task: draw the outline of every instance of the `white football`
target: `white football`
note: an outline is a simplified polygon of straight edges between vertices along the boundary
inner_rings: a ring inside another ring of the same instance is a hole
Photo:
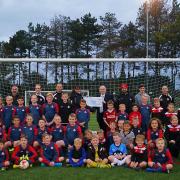
[[[19,165],[20,168],[23,169],[27,169],[29,166],[29,162],[26,160],[22,160]]]

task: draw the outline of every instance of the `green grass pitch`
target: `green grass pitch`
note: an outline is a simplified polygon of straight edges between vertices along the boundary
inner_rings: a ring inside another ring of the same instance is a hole
[[[98,169],[80,168],[62,167],[58,168],[44,167],[46,168],[40,167],[34,167],[26,170],[14,169],[10,169],[6,171],[0,171],[0,180],[32,180],[42,180],[51,179],[72,180],[70,179],[77,180],[102,180],[100,179],[107,180],[116,180],[120,179],[120,180],[124,179],[139,180],[157,180],[179,180],[180,176],[180,165],[175,165],[174,169],[173,170],[170,174],[156,173],[138,172],[127,168],[119,167],[112,168],[108,169]],[[92,114],[90,124],[90,129],[95,130],[97,130],[98,124],[97,126],[96,118],[95,114]]]

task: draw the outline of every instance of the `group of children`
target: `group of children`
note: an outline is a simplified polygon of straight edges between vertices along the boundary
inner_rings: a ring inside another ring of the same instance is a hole
[[[4,107],[2,99],[0,96],[0,168],[5,169],[12,165],[17,168],[24,157],[31,166],[39,162],[41,166],[60,166],[65,165],[75,167],[83,167],[81,166],[107,168],[118,166],[124,166],[138,170],[143,168],[150,172],[169,172],[173,167],[173,159],[178,157],[180,149],[180,126],[178,120],[179,114],[175,112],[174,106],[171,102],[167,108],[167,112],[163,112],[163,108],[160,107],[160,103],[158,98],[154,98],[154,106],[148,105],[148,99],[146,95],[142,95],[142,104],[139,106],[133,104],[132,111],[127,115],[126,108],[125,104],[119,104],[118,113],[114,106],[114,101],[107,101],[107,109],[104,113],[104,121],[106,125],[106,131],[100,130],[96,131],[92,131],[87,127],[90,119],[90,112],[86,105],[86,101],[82,99],[80,102],[80,107],[73,112],[66,93],[62,94],[62,98],[63,106],[58,106],[53,100],[53,94],[48,93],[46,97],[46,103],[41,106],[37,103],[37,95],[31,95],[31,103],[29,107],[25,107],[23,97],[18,97],[18,107],[12,105],[13,99],[10,95],[6,97],[6,104]]]

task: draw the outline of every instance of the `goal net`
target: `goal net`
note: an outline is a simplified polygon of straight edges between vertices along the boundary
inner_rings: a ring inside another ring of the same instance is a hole
[[[20,94],[24,95],[27,102],[29,97],[33,92],[35,84],[41,84],[43,93],[55,91],[55,85],[58,83],[63,83],[63,87],[64,91],[70,93],[75,86],[79,86],[83,95],[88,96],[97,96],[99,86],[104,84],[107,88],[107,91],[111,93],[115,96],[119,93],[119,85],[122,83],[127,83],[129,92],[135,95],[138,93],[138,87],[140,84],[144,84],[147,92],[152,98],[161,96],[161,87],[166,84],[169,88],[169,93],[176,98],[176,107],[180,106],[180,59],[0,59],[0,94],[4,97],[11,93],[11,86],[14,84],[18,85]]]

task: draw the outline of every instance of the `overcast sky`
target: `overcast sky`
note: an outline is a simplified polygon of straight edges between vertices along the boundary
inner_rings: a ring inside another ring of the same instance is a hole
[[[59,14],[72,17],[70,18],[72,19],[78,18],[89,12],[96,17],[103,16],[107,12],[111,12],[116,14],[116,16],[121,22],[126,23],[130,21],[134,22],[137,16],[137,12],[139,7],[144,0],[0,0],[0,41],[5,40],[5,41],[17,31],[21,29],[27,30],[27,25],[28,27],[29,22],[38,23],[44,23],[49,24],[51,18],[55,15],[59,15]]]

